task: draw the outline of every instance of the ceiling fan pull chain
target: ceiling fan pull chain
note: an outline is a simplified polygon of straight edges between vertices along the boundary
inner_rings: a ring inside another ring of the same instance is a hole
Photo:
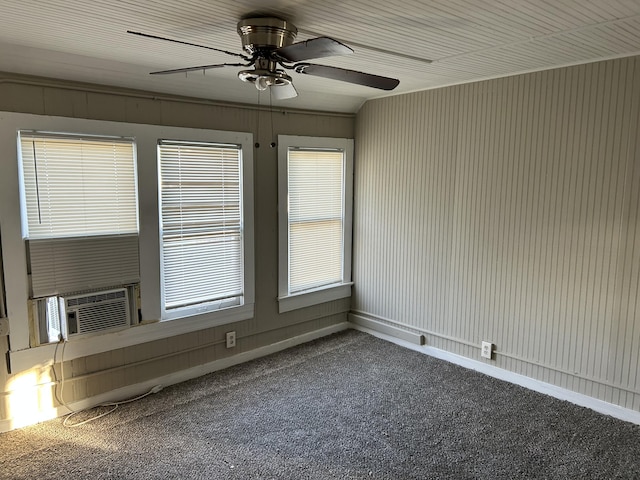
[[[261,112],[259,106],[260,108],[261,100],[261,91],[257,89],[258,101],[258,109],[256,117],[256,136],[255,147],[257,150],[260,146],[259,139],[260,141],[260,114]]]
[[[272,142],[271,140],[270,146],[271,148],[275,148],[277,143],[273,140],[275,139],[274,135],[273,114],[272,97],[272,93],[274,86],[273,86],[269,88],[269,100],[270,120],[271,132],[271,136]]]

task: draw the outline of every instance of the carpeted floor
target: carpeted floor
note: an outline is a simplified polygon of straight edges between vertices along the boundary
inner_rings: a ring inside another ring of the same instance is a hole
[[[60,419],[0,435],[0,478],[27,479],[201,478],[206,479],[340,479],[351,478],[400,479],[515,479],[519,478],[582,479],[640,478],[640,426],[623,422],[424,355],[359,332],[348,331],[248,363],[177,385],[128,405],[95,422],[73,429],[64,428]]]

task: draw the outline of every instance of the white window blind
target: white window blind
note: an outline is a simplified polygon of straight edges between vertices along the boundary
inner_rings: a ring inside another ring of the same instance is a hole
[[[138,228],[137,209],[134,142],[129,139],[82,137],[20,132],[20,153],[23,182],[23,201],[26,214],[23,219],[25,238],[35,239],[137,233]]]
[[[238,146],[161,141],[159,147],[161,178],[161,225],[163,294],[165,310],[196,305],[211,302],[225,302],[229,305],[241,303],[244,285],[243,272],[243,223],[241,193],[241,150]]]
[[[290,148],[288,152],[288,193],[289,287],[289,294],[341,282],[343,278],[342,264],[343,266],[344,168],[345,157],[343,151]]]
[[[117,235],[115,236],[81,237],[60,240],[56,239],[29,240],[29,255],[31,270],[32,297],[41,297],[129,284],[140,282],[139,264],[139,244],[137,235]]]

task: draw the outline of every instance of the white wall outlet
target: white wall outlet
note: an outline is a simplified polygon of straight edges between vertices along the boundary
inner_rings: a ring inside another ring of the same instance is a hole
[[[236,331],[226,332],[226,348],[232,348],[236,346]]]
[[[492,357],[493,348],[493,344],[492,343],[483,341],[481,347],[481,357],[491,359]]]

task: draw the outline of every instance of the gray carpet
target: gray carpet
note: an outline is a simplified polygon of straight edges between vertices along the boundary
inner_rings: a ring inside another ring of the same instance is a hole
[[[120,478],[291,479],[373,478],[378,479],[514,479],[518,478],[583,479],[640,478],[640,427],[470,371],[355,331],[349,331],[168,388],[159,393],[124,406],[105,418],[75,429],[67,429],[57,420],[0,435],[0,477],[16,479],[107,479]]]

